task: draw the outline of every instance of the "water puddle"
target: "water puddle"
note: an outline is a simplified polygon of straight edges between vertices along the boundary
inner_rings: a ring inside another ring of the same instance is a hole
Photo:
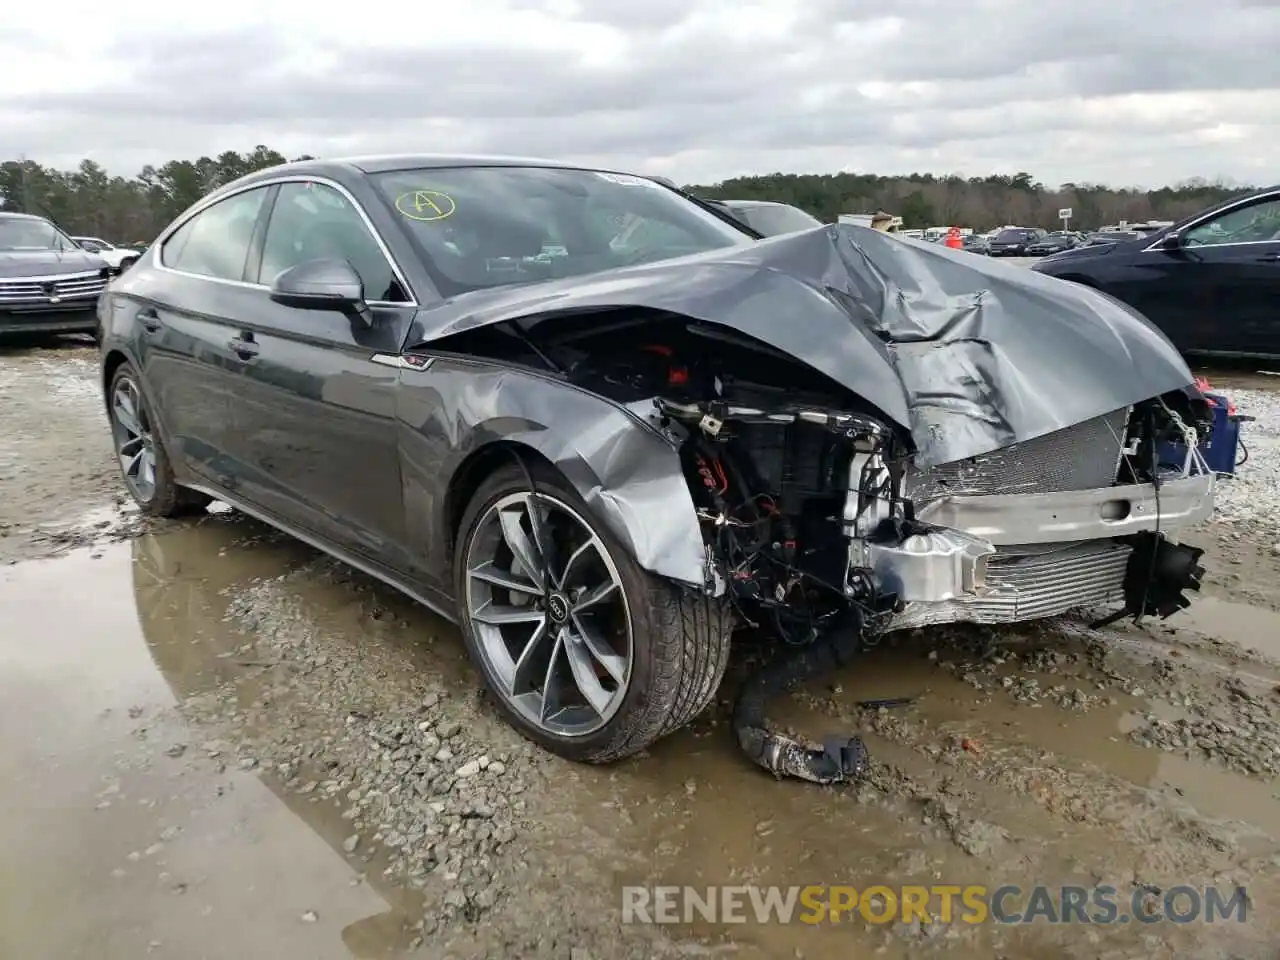
[[[422,894],[382,875],[394,860],[375,838],[399,835],[395,805],[416,802],[407,794],[387,793],[382,821],[366,825],[357,857],[343,847],[353,828],[346,783],[328,788],[324,767],[355,718],[411,714],[427,685],[473,710],[467,735],[545,772],[548,784],[517,799],[528,825],[520,851],[526,879],[483,924],[499,930],[572,923],[616,924],[626,886],[982,884],[1113,885],[1246,882],[1259,904],[1278,893],[1280,810],[1271,782],[1133,742],[1129,735],[1149,713],[1175,719],[1187,709],[1159,696],[1158,638],[1120,629],[1093,636],[1076,625],[1009,633],[985,652],[943,630],[884,643],[845,671],[777,701],[773,721],[808,734],[861,733],[877,763],[869,782],[839,789],[775,781],[740,758],[727,724],[728,699],[641,757],[607,768],[580,767],[548,758],[517,739],[485,709],[455,629],[412,602],[247,519],[214,515],[121,544],[0,572],[0,724],[33,733],[0,744],[0,768],[20,815],[0,822],[0,956],[68,956],[102,936],[101,958],[140,956],[154,939],[176,956],[382,957],[413,947]],[[1277,934],[1275,919],[1258,911],[1245,925],[1164,925],[1155,940],[1147,929],[909,923],[721,923],[693,917],[666,930],[691,956],[725,947],[734,958],[943,955],[956,957],[1109,955],[1254,954]],[[1251,609],[1204,599],[1174,629],[1277,654],[1276,622]],[[215,708],[250,740],[298,744],[318,774],[264,761],[245,769],[234,744],[207,742]],[[1213,657],[1225,669],[1240,658],[1211,645],[1179,647],[1188,665]],[[914,697],[900,709],[862,710],[859,699]]]

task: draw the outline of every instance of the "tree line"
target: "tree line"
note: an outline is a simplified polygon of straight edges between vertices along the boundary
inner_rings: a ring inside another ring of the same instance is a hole
[[[800,207],[826,223],[835,220],[839,213],[870,213],[881,209],[902,217],[906,228],[955,225],[983,231],[1006,225],[1033,226],[1061,229],[1058,210],[1072,208],[1072,229],[1095,229],[1121,221],[1178,220],[1224,200],[1258,189],[1195,178],[1156,189],[1120,189],[1096,184],[1068,183],[1052,188],[1023,173],[969,178],[916,173],[902,176],[884,176],[850,173],[803,175],[780,173],[736,178],[716,184],[688,188],[694,193],[714,199],[754,199],[780,201]]]
[[[1157,189],[1119,189],[1096,184],[1068,183],[1051,188],[1024,173],[969,178],[916,173],[894,176],[851,173],[821,174],[773,174],[735,178],[714,184],[687,186],[688,191],[707,198],[773,200],[795,205],[830,223],[840,214],[885,210],[903,217],[906,228],[956,224],[985,230],[1007,224],[1059,227],[1058,209],[1073,208],[1072,227],[1090,229],[1121,221],[1176,220],[1253,188],[1195,178]],[[75,235],[93,235],[124,243],[148,242],[177,215],[208,192],[243,175],[285,162],[288,158],[270,147],[259,145],[247,152],[226,151],[214,157],[170,161],[160,166],[147,165],[134,177],[111,175],[93,160],[85,160],[74,170],[58,170],[23,158],[0,163],[0,209],[46,215]]]

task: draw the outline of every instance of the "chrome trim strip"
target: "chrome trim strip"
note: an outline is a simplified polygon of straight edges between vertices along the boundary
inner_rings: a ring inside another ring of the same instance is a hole
[[[0,279],[0,285],[7,284],[16,284],[97,279],[102,279],[102,269],[110,269],[105,266],[102,268],[70,274],[4,277]]]
[[[164,272],[211,282],[258,290],[268,290],[269,286],[265,284],[211,277],[180,270],[165,265],[162,260],[164,246],[173,234],[196,216],[215,204],[250,190],[288,183],[318,183],[335,189],[349,201],[358,213],[391,267],[395,276],[411,299],[406,302],[372,300],[366,301],[369,306],[415,308],[419,306],[416,294],[390,249],[362,206],[344,185],[324,176],[295,174],[279,176],[254,182],[200,201],[180,219],[173,222],[155,242],[152,258],[155,267]]]

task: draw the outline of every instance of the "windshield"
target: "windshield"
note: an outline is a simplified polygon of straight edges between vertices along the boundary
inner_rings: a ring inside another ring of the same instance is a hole
[[[15,217],[0,217],[0,251],[12,252],[33,251],[66,250],[75,249],[76,245],[50,222],[39,218]]]
[[[397,171],[372,177],[396,214],[398,220],[420,248],[443,297],[496,286],[567,277],[753,243],[753,238],[660,184],[644,178],[585,170],[530,167],[470,167]]]
[[[821,221],[800,209],[789,205],[778,204],[763,206],[732,206],[733,211],[759,233],[769,236],[806,230],[822,225]]]
[[[1032,238],[1032,231],[1024,230],[1002,230],[995,238],[995,242],[1020,242]]]

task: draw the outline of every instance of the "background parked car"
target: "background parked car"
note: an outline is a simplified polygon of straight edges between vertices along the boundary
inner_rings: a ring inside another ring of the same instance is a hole
[[[95,308],[100,294],[109,281],[112,270],[102,258],[79,247],[50,220],[34,215],[0,212],[0,334],[24,332],[96,332],[98,326]]]
[[[1280,358],[1280,187],[1273,187],[1211,208],[1156,233],[1087,246],[1046,258],[1032,267],[1036,271],[1098,288],[1135,308],[1162,330],[1183,353]]]
[[[962,249],[972,253],[986,256],[990,254],[990,245],[988,239],[984,236],[976,234],[971,234],[963,237],[962,242]]]
[[[81,248],[102,258],[114,269],[118,271],[124,270],[136,262],[142,251],[125,247],[118,247],[100,238],[94,237],[77,236],[72,238]]]
[[[1028,245],[1026,251],[1028,256],[1044,256],[1072,249],[1079,245],[1077,238],[1071,233],[1058,231],[1050,233]]]
[[[1046,235],[1046,231],[1040,228],[1014,228],[1000,231],[989,243],[989,254],[994,257],[1003,256],[1028,256],[1028,247],[1041,239]]]

